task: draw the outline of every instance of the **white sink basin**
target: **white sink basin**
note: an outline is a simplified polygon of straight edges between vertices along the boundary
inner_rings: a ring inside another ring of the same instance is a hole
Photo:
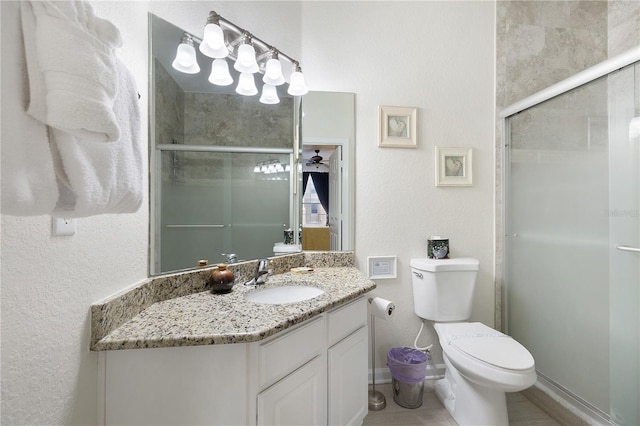
[[[249,293],[245,296],[245,300],[256,303],[271,304],[293,303],[311,299],[316,297],[324,293],[324,291],[316,287],[296,285],[292,285],[290,286],[286,286],[264,289]]]

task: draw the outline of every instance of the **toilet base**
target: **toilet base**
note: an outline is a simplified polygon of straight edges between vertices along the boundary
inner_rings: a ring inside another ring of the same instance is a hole
[[[469,425],[479,425],[508,426],[508,418],[505,391],[481,386],[466,379],[453,367],[445,354],[443,354],[446,367],[445,378],[437,381],[435,385],[435,394],[457,423],[462,426]]]

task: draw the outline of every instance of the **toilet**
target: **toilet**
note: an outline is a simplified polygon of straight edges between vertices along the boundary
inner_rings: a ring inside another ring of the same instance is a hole
[[[435,389],[436,395],[459,425],[508,425],[508,419],[505,393],[521,391],[533,385],[537,379],[534,360],[528,350],[514,339],[479,322],[464,322],[470,318],[479,263],[477,259],[467,258],[437,259],[417,258],[410,261],[415,313],[421,318],[433,321],[442,348],[446,370],[444,378],[436,382]]]

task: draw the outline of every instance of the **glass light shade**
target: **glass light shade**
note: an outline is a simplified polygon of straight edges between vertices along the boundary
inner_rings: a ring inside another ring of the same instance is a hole
[[[246,96],[252,96],[257,94],[258,90],[255,84],[254,74],[250,73],[241,73],[240,75],[238,84],[236,88],[236,93]]]
[[[288,90],[288,94],[295,96],[301,96],[309,92],[305,82],[303,74],[299,71],[296,71],[291,74],[290,78],[290,82]]]
[[[214,58],[224,58],[228,56],[229,52],[224,42],[224,35],[220,26],[209,22],[204,29],[204,37],[202,42],[199,47],[200,51],[207,56]]]
[[[227,86],[233,83],[233,79],[230,74],[228,65],[225,59],[213,59],[211,72],[208,81],[214,85],[223,86]]]
[[[264,104],[279,104],[280,100],[277,94],[277,91],[275,86],[268,84],[264,84],[261,96],[259,101]]]
[[[172,67],[179,71],[189,74],[195,74],[201,71],[197,61],[196,56],[195,48],[191,45],[186,43],[180,43],[178,46],[175,59],[172,63]]]
[[[267,61],[264,75],[263,80],[264,83],[276,86],[282,85],[285,81],[284,77],[282,73],[282,67],[280,62],[278,59],[272,58]]]
[[[638,116],[631,119],[629,126],[629,139],[632,140],[639,137],[640,135],[640,116]]]
[[[238,71],[242,73],[255,73],[259,71],[259,67],[256,60],[255,51],[254,47],[250,44],[243,44],[239,46],[238,51],[237,59],[233,67]]]

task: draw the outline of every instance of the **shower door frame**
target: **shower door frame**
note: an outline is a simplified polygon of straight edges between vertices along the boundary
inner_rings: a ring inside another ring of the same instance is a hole
[[[607,75],[611,73],[640,61],[640,45],[589,68],[519,101],[514,103],[500,111],[498,115],[501,123],[502,149],[501,155],[502,167],[501,179],[502,187],[500,195],[502,200],[501,206],[502,232],[501,238],[503,250],[503,258],[501,262],[501,272],[506,282],[507,272],[507,265],[504,261],[504,255],[510,248],[508,236],[506,206],[507,195],[510,190],[508,178],[511,174],[508,150],[511,144],[511,136],[509,118],[514,115]],[[507,305],[509,286],[504,284],[500,294],[501,300],[503,325],[505,330],[509,330],[508,317],[509,306]],[[546,381],[541,377],[546,384],[568,394],[579,402],[586,403],[586,408],[597,416],[601,416],[601,411],[560,386]]]

